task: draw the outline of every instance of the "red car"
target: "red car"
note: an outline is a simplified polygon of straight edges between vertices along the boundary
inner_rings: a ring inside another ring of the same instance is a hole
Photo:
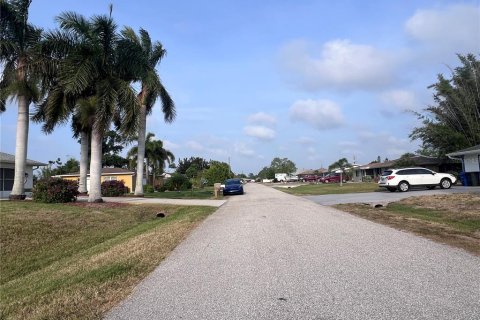
[[[317,175],[305,175],[302,177],[302,181],[305,182],[317,182],[319,178]]]
[[[321,178],[320,179],[319,181],[323,183],[340,183],[341,175],[340,173],[331,173]],[[347,176],[346,175],[342,175],[342,182],[344,182],[344,184],[347,180]]]

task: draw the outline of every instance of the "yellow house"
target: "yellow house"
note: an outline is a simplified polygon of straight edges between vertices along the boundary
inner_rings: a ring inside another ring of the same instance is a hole
[[[128,188],[128,192],[133,192],[135,187],[135,172],[126,169],[120,168],[102,168],[101,182],[113,180],[123,181],[124,185]],[[69,174],[65,174],[53,176],[60,178],[68,180],[78,181],[80,174],[78,173],[73,173]],[[88,172],[87,177],[87,192],[90,188],[90,175]]]

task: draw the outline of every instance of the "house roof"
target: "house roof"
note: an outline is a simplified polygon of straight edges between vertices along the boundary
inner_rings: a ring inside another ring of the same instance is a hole
[[[445,158],[432,157],[416,155],[410,158],[417,166],[438,165],[448,163],[456,163],[457,161],[444,157]],[[370,163],[366,165],[361,166],[357,169],[364,169],[362,170],[368,169],[385,168],[389,168],[394,166],[399,159],[394,159],[396,160],[392,160],[379,163],[377,162]]]
[[[15,157],[14,155],[2,152],[0,152],[0,162],[5,163],[15,163]],[[38,161],[27,159],[26,162],[27,165],[34,166],[47,166],[47,164]]]
[[[461,150],[451,153],[447,154],[447,156],[457,156],[473,154],[480,154],[480,145],[477,145],[475,146]]]
[[[102,168],[101,173],[101,175],[114,175],[112,174],[120,175],[118,174],[122,175],[135,174],[135,172],[127,169],[121,168]],[[55,177],[63,177],[74,176],[78,176],[81,174],[78,172],[74,172],[76,173],[71,173],[58,175]],[[88,170],[87,175],[91,174],[90,173]]]
[[[296,175],[311,175],[324,173],[328,171],[328,170],[324,168],[320,168],[315,170],[313,169],[305,170],[301,172],[300,172]]]

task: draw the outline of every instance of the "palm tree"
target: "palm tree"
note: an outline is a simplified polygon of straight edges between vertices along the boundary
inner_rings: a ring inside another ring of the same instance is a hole
[[[143,179],[142,181],[146,139],[146,121],[147,115],[151,113],[156,100],[160,97],[162,104],[162,110],[164,114],[164,118],[166,122],[172,122],[176,115],[174,103],[166,89],[165,89],[155,68],[160,62],[167,52],[159,41],[152,44],[151,38],[146,30],[140,28],[139,37],[132,28],[126,27],[122,30],[123,41],[127,47],[134,47],[140,52],[144,59],[142,60],[141,67],[137,76],[137,80],[141,82],[141,89],[138,95],[140,103],[140,112],[138,124],[138,143],[137,147],[139,151],[137,154],[137,177],[135,191],[135,195],[139,196],[143,195]]]
[[[155,180],[155,175],[161,170],[165,169],[165,163],[173,163],[175,160],[173,153],[163,148],[163,142],[160,140],[155,140],[153,139],[155,135],[152,133],[148,133],[145,140],[146,140],[143,159],[145,159],[145,173],[148,181],[148,177],[151,169],[153,176],[153,183]],[[132,159],[138,159],[138,151],[140,149],[136,146],[130,149],[127,155],[127,158]],[[143,170],[141,176],[141,183],[143,183]],[[138,161],[136,165],[138,169]],[[137,179],[138,182],[138,176]]]
[[[48,46],[57,50],[67,50],[68,54],[60,62],[58,68],[58,80],[66,95],[91,99],[96,100],[91,133],[90,186],[88,202],[101,202],[102,141],[105,131],[108,130],[114,118],[121,124],[119,130],[123,132],[128,132],[136,130],[139,106],[136,94],[131,85],[137,64],[142,58],[137,51],[119,47],[119,37],[116,31],[117,27],[111,16],[95,16],[87,20],[82,16],[72,12],[66,12],[57,17],[61,30],[49,34],[49,42]],[[124,58],[128,55],[130,60]]]
[[[6,110],[6,101],[9,97],[16,98],[18,105],[18,113],[16,135],[15,168],[14,182],[10,197],[12,199],[25,199],[24,181],[28,142],[29,118],[29,106],[31,102],[36,102],[41,94],[39,89],[40,77],[39,67],[41,65],[37,50],[37,45],[41,38],[42,30],[28,23],[28,9],[32,0],[0,1],[0,63],[4,69],[0,82],[0,113]]]

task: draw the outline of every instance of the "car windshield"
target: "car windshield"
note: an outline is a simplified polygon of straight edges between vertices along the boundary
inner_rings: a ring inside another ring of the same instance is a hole
[[[391,170],[385,170],[382,174],[382,176],[386,176],[391,175],[393,171]]]
[[[240,180],[226,180],[225,183],[225,185],[236,185],[240,184]]]

